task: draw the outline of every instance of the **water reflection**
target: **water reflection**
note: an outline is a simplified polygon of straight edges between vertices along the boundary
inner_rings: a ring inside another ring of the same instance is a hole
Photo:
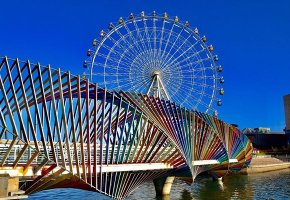
[[[201,177],[204,179],[198,180],[195,182],[201,187],[197,187],[193,186],[192,189],[193,193],[193,197],[196,199],[215,199],[219,200],[228,199],[252,199],[253,197],[253,188],[249,187],[249,183],[248,176],[242,175],[244,176],[229,176],[225,178],[224,179],[222,183],[217,181],[213,181],[209,178]]]
[[[288,199],[290,200],[290,169],[285,169],[287,170],[276,171],[258,174],[248,175],[233,175],[225,177],[222,183],[217,181],[213,181],[211,177],[203,175],[198,177],[193,185],[189,186],[182,182],[177,180],[174,183],[172,187],[171,200],[177,200],[175,199],[184,200],[200,200],[198,199],[207,200],[213,200],[211,199],[220,200],[229,199],[233,200],[262,199],[282,199],[280,200]],[[143,186],[131,195],[128,199],[138,194],[139,191],[142,191]],[[154,195],[148,194],[145,199],[154,199]]]
[[[181,193],[181,195],[180,200],[188,199],[192,199],[192,195],[191,194],[188,190],[184,189]]]
[[[191,186],[179,180],[175,180],[171,190],[171,196],[159,199],[155,197],[155,192],[153,183],[149,182],[143,185],[130,195],[126,200],[201,200],[220,200],[229,199],[233,200],[262,199],[275,199],[279,200],[290,199],[290,169],[252,175],[233,175],[225,177],[222,184],[217,181],[213,181],[210,176],[197,177],[195,183]],[[109,198],[94,192],[72,189],[56,189],[54,190],[50,190],[31,195],[28,199],[33,200],[39,199],[46,200],[46,199],[63,200],[67,199],[74,200],[80,199],[85,200],[108,200]]]

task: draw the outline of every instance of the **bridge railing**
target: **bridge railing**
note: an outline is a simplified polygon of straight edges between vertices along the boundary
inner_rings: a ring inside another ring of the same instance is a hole
[[[15,144],[12,148],[4,164],[8,166],[13,165],[20,153],[22,154],[18,162],[18,165],[25,165],[30,158],[33,153],[35,153],[35,148],[28,147],[24,152],[21,152],[25,145],[23,144]],[[88,163],[88,152],[87,147],[88,146],[84,145],[84,149],[82,152],[81,144],[77,144],[77,157],[75,154],[75,150],[72,144],[71,149],[67,150],[64,146],[62,150],[63,151],[63,155],[67,163],[71,162],[74,166],[78,160],[78,164],[82,164],[82,158],[84,158],[85,163]],[[44,149],[41,145],[39,155],[35,158],[31,164],[34,165],[41,163],[46,160],[54,161],[54,155],[52,149],[48,146],[47,150],[49,154],[49,159],[45,155]],[[93,148],[91,149],[90,154],[90,159],[92,163],[96,160],[98,165],[100,165],[100,145],[96,146],[98,150],[95,158],[95,153]],[[7,141],[5,145],[2,139],[0,146],[0,159],[8,150],[10,145]],[[60,162],[62,161],[62,157],[60,147],[56,142],[54,150],[57,161]],[[116,164],[116,162],[112,163],[110,162],[111,156],[117,156],[118,151],[117,150],[117,144],[113,154],[112,150],[109,150],[109,154],[108,163],[104,158],[102,164]],[[170,147],[166,147],[161,153],[158,157],[164,157],[163,162],[167,158],[163,155],[167,155],[169,150],[171,154],[176,151]],[[124,153],[133,159],[130,160],[137,160],[133,156],[133,151],[128,152],[128,150]],[[141,154],[146,153],[144,145],[142,149],[139,145],[136,150],[141,152]],[[106,153],[104,150],[102,157],[106,157]],[[153,151],[157,149],[157,147],[153,147]],[[106,146],[102,147],[105,151]],[[70,161],[68,153],[70,153]],[[121,163],[123,162],[118,162]]]

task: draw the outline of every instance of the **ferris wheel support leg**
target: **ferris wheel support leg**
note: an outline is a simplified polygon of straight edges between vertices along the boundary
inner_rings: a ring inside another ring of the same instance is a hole
[[[168,177],[163,177],[156,179],[153,180],[154,186],[155,186],[156,196],[161,197],[159,196],[165,197],[163,196],[167,196],[169,197],[170,193],[172,184],[173,184],[175,176],[174,178],[174,176],[170,176]],[[169,199],[170,199],[170,198],[167,198]]]

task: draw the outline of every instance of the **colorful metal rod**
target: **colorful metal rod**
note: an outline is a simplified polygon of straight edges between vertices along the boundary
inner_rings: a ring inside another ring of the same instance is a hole
[[[236,128],[210,115],[186,109],[171,102],[145,95],[125,92],[110,92],[77,76],[73,76],[68,72],[62,72],[58,69],[53,69],[49,66],[45,67],[28,62],[21,62],[17,59],[13,60],[4,57],[0,63],[0,168],[9,167],[16,169],[20,168],[23,176],[31,176],[31,181],[26,181],[21,187],[28,194],[51,188],[66,187],[74,187],[99,192],[116,199],[123,199],[143,183],[160,177],[175,176],[182,178],[189,176],[192,182],[199,173],[206,171],[216,176],[223,176],[229,172],[236,172],[250,164],[252,152],[252,146],[248,139]]]

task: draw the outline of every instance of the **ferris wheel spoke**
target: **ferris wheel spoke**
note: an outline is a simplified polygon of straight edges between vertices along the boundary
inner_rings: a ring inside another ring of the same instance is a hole
[[[203,89],[202,92],[199,90],[193,88],[192,91],[193,92],[203,96],[205,96],[209,98],[213,97],[212,96],[212,95],[207,94]]]
[[[167,66],[168,67],[172,65],[179,65],[183,63],[189,61],[187,60],[191,60],[194,56],[195,57],[206,50],[204,47],[203,49],[199,51],[194,53],[194,54],[189,55],[191,56],[187,56],[182,60],[175,63],[173,63],[179,59],[179,58],[185,54],[185,52],[184,52],[177,57],[169,63],[164,66]]]
[[[126,32],[128,33],[124,35],[118,30],[120,29],[116,29],[116,31],[115,31],[120,38],[122,42],[123,41],[125,44],[126,42],[127,47],[133,46],[125,39],[128,38],[128,34],[130,37],[131,32]],[[133,55],[135,55],[135,54],[138,55],[138,51],[133,48],[131,48],[132,52],[132,53],[134,52],[134,54],[132,54]],[[109,37],[113,40],[114,40],[111,36]],[[122,48],[125,49],[126,49],[126,47]],[[124,24],[123,27],[125,28]]]
[[[101,53],[99,53],[98,56],[107,60],[107,61],[111,61],[115,63],[119,62],[119,60],[110,56],[111,57],[108,57],[105,55]],[[106,65],[103,65],[100,63],[95,64],[95,62],[91,64],[94,66],[97,65],[105,67],[104,66]],[[129,64],[130,63],[126,63],[125,61],[122,62],[125,64]],[[115,67],[117,70],[116,66]],[[113,65],[112,67],[114,67]]]
[[[105,59],[106,57],[108,61],[112,56],[118,55],[120,57],[115,59],[115,60],[119,60],[123,59],[127,62],[130,63],[130,58],[126,56],[123,56],[126,54],[121,54],[120,52],[115,50],[116,49],[106,49],[110,51],[109,52],[107,56],[103,54],[102,54]],[[129,48],[125,49],[128,50],[128,49]],[[106,66],[106,63],[105,64]]]
[[[161,58],[163,58],[165,53],[170,39],[175,25],[176,24],[172,23],[172,26],[167,39],[166,42],[166,44],[163,50],[163,52],[161,56]]]
[[[183,33],[184,28],[181,28],[181,30],[178,34],[170,48],[170,49],[163,60],[166,61],[167,61],[167,59],[171,52],[173,48],[174,47],[175,47],[177,40],[178,42],[181,35],[182,31]]]
[[[138,88],[134,90],[139,91],[145,91],[148,86],[150,84],[151,80],[149,79],[147,80],[145,80],[137,82],[138,83],[134,85],[134,88]],[[147,87],[145,87],[146,85]]]
[[[106,48],[109,52],[108,55],[111,55],[113,52],[119,54],[119,53],[116,49],[115,51],[116,47],[117,47],[123,50],[123,49],[127,49],[125,47],[124,48],[122,44],[121,46],[121,40],[122,42],[123,38],[118,38],[120,39],[116,40],[110,36],[107,36],[107,40],[108,38],[114,45],[112,47],[108,47],[106,44],[105,45],[103,41],[102,46],[102,47]]]
[[[207,76],[208,72],[209,71],[203,70],[198,70],[196,71],[195,72],[193,76],[194,76],[198,79],[197,80],[201,79],[200,77],[205,77],[202,79],[206,80],[215,80],[218,78],[213,75],[209,76]]]
[[[152,50],[151,43],[151,39],[149,34],[146,20],[143,20],[144,25],[145,33],[146,36],[149,49],[149,51],[152,55],[152,52],[154,55],[154,52]],[[151,63],[153,59],[154,62],[154,58],[151,57],[150,59]]]
[[[129,48],[122,48],[122,55],[125,55],[129,50]],[[142,40],[141,43],[145,44],[144,43],[144,40],[146,39],[142,38],[141,38],[140,34],[138,34],[141,40]],[[150,60],[146,57],[142,57],[139,59],[143,59],[147,61],[148,61]],[[132,60],[133,57],[134,59],[134,55],[130,55],[131,58],[127,58],[130,60]],[[140,41],[136,40],[135,39],[136,43],[137,43]],[[137,56],[139,55],[135,56],[135,57],[139,57]],[[136,26],[137,26],[137,25],[135,22]],[[137,32],[139,32],[138,29]],[[120,60],[121,62],[121,59]]]
[[[115,84],[126,83],[131,82],[127,79],[129,78],[118,78],[118,80],[114,79],[115,80],[107,80],[106,78],[105,83],[105,85],[110,85],[108,84],[112,85]]]
[[[201,101],[201,99],[205,96],[206,96],[210,97],[211,96],[206,94],[206,93],[196,89],[194,89],[194,87],[185,86],[187,87],[182,87],[180,90],[180,92],[175,94],[175,97],[178,98],[184,99],[184,100],[181,104],[183,105],[188,104],[192,104],[191,101],[192,100],[194,100],[197,104],[201,104],[205,106],[207,106],[209,105],[205,102]],[[185,96],[181,94],[188,94],[185,98],[183,97]],[[200,98],[197,98],[197,96],[200,96]]]
[[[118,78],[118,80],[115,80],[115,77],[114,80],[109,80],[108,81],[108,78],[106,82],[112,84],[118,83],[118,81],[121,82],[131,82],[129,78],[128,80],[128,73],[127,76],[124,77],[124,75],[122,78]],[[137,83],[138,83],[137,79],[136,82]]]
[[[183,52],[173,60],[171,62],[167,62],[166,65],[167,67],[171,65],[181,65],[182,63],[190,61],[196,59],[195,57],[196,57],[201,53],[205,51],[207,49],[201,49],[201,50],[189,55],[190,56],[185,56],[186,53],[190,50],[192,49],[190,48],[187,49],[187,50]],[[177,62],[175,62],[183,56],[185,58],[181,60]]]
[[[189,97],[185,99],[184,98],[182,95],[181,97],[178,98],[182,98],[182,96],[184,100],[183,101],[181,105],[184,106],[192,108],[195,110],[196,110],[199,103],[198,104],[199,100],[198,98],[192,98],[189,100],[188,101]]]
[[[121,62],[122,59],[121,58],[124,56],[121,56],[125,54],[126,54],[129,48],[126,48],[126,49],[123,47],[122,46],[123,50],[122,55],[120,55],[121,54],[117,51],[113,51],[111,52],[116,52],[116,55],[117,53],[120,57],[119,61],[120,60]],[[149,59],[146,60],[144,59],[148,57],[145,56],[143,57],[142,57],[144,61],[149,62],[151,62],[147,60]],[[126,57],[127,62],[129,60],[133,60],[130,58]],[[119,42],[120,41],[115,42],[118,44]],[[115,46],[115,44],[113,47],[114,50]],[[161,60],[159,59],[155,58],[157,59],[155,60]],[[109,56],[111,53],[110,51]],[[136,42],[138,42],[137,40]],[[143,43],[143,40],[142,41]]]
[[[138,53],[136,52],[132,52],[129,50],[134,49],[133,46],[136,43],[130,44],[129,45],[126,43],[128,46],[126,47],[122,45],[120,45],[121,41],[123,41],[126,37],[127,39],[127,37],[129,33],[127,33],[127,34],[120,38],[116,41],[115,39],[111,38],[111,39],[114,43],[113,47],[111,48],[114,49],[115,49],[116,46],[118,46],[122,52],[123,53],[121,53],[117,51],[119,56],[120,54],[121,56],[119,57],[124,58],[122,57],[126,58],[127,61],[130,62],[132,58],[136,56],[136,55],[132,53]],[[111,51],[108,55],[108,56],[111,55]],[[128,56],[124,56],[126,55],[128,54]]]
[[[170,57],[169,59],[165,59],[166,62],[164,64],[165,66],[168,62],[170,64],[174,62],[175,60],[178,60],[179,56],[177,56],[177,59],[176,58],[172,61],[171,61],[174,57],[176,54],[177,53],[180,51],[183,46],[188,40],[191,36],[191,33],[183,42],[182,44],[178,46],[178,47]],[[181,54],[185,53],[186,51],[187,53],[187,49],[185,52],[184,50]]]
[[[208,61],[212,58],[206,58],[204,59],[200,59],[196,61],[187,63],[188,64],[183,65],[179,65],[179,63],[175,63],[175,64],[171,66],[174,67],[180,66],[180,70],[181,69],[192,66],[193,65],[195,65],[201,63],[205,61]]]
[[[173,99],[175,101],[179,100],[177,99],[181,99],[183,100],[179,103],[183,106],[187,105],[184,103],[186,103],[186,99],[190,97],[185,97],[184,99],[184,96],[179,93],[175,95]],[[192,98],[190,102],[187,103],[190,105],[189,107],[196,109],[196,106],[192,101],[197,102],[199,101],[199,99],[195,97],[192,97]]]
[[[154,44],[154,50],[153,48],[154,56],[154,60],[156,60],[156,22],[153,18],[153,33],[154,37],[153,35],[154,40],[153,38]]]
[[[212,67],[204,67],[196,68],[196,66],[200,65],[198,64],[196,65],[190,69],[186,70],[188,69],[183,69],[184,74],[185,73],[192,72],[199,72],[203,71],[212,70],[213,72],[214,68]]]
[[[134,45],[138,47],[138,49],[136,53],[137,56],[136,57],[140,55],[140,52],[144,52],[144,49],[141,48],[139,40],[138,40],[133,36],[130,34],[132,36],[130,37],[133,42]],[[149,60],[145,57],[141,57],[142,60],[148,61]],[[127,26],[127,25],[123,25],[128,28],[126,29],[129,34],[129,32],[130,31]],[[142,43],[144,44],[143,40],[144,40],[143,38],[141,42]],[[140,34],[138,34],[138,37],[140,37]],[[131,59],[132,61],[132,56]]]
[[[215,86],[210,85],[206,84],[202,84],[197,82],[192,83],[191,81],[183,80],[183,83],[190,84],[194,84],[194,85],[208,88],[212,89],[216,89]]]
[[[123,59],[123,56],[124,58],[128,50],[128,48],[124,50],[120,56],[121,57],[117,60],[118,59],[114,60],[114,61],[119,64],[117,65],[118,67],[120,63]],[[126,60],[130,62],[127,62],[125,63],[123,60],[123,64],[126,64],[128,66],[132,65],[131,64],[130,60],[131,62],[132,59],[127,58]],[[110,57],[110,52],[109,54],[107,59],[111,58]]]
[[[186,103],[190,103],[191,99],[189,98],[193,98],[193,100],[198,104],[196,105],[195,106],[196,108],[198,105],[202,105],[206,107],[207,107],[210,105],[206,102],[202,101],[203,97],[203,94],[200,98],[196,98],[194,95],[190,96],[189,95],[184,99],[184,103],[183,101],[184,105]]]
[[[136,62],[136,60],[138,60],[142,61],[137,64],[142,63],[146,63],[144,62],[150,63],[155,62],[151,59],[146,58],[149,57],[153,56],[152,55],[152,51],[151,53],[150,51],[148,56],[148,52],[143,52],[139,54],[138,57],[134,58],[132,63]]]
[[[148,47],[150,52],[152,53],[151,41],[150,36],[148,31],[147,22],[146,24],[146,19],[144,19],[143,22],[144,26],[144,30],[147,41]]]
[[[121,58],[122,54],[121,54],[117,51],[114,50],[114,48],[111,49],[107,49],[109,52],[107,55],[102,53],[99,53],[96,55],[100,56],[105,59],[110,60],[108,59],[112,58],[111,54],[112,55],[116,54],[120,56]],[[125,60],[128,62],[130,62],[130,58],[129,57],[125,57],[124,61]],[[114,54],[111,53],[115,52],[114,53]],[[115,59],[118,60],[118,58]]]
[[[130,86],[132,86],[132,83],[131,82],[127,82],[124,84],[120,84],[119,89],[125,89]]]
[[[136,72],[138,70],[139,72],[142,68],[142,67],[145,63],[150,64],[150,62],[145,60],[140,60],[137,58],[135,58],[130,65],[130,70],[131,68],[135,69]],[[140,56],[142,56],[141,54]]]
[[[139,55],[134,56],[136,57],[132,56],[129,63],[126,63],[127,66],[131,66],[132,61],[132,57],[133,58],[137,59],[136,58],[143,60],[147,58],[143,57],[140,57],[140,53]],[[118,66],[122,61],[122,58],[125,57],[125,56],[129,49],[127,49],[129,48],[125,49],[122,53],[120,58],[118,62]]]
[[[191,94],[192,91],[194,87],[194,85],[182,85],[182,87],[179,87],[180,92],[182,90],[187,91],[183,94],[187,94],[187,95]],[[174,96],[175,93],[178,93],[178,91],[175,91],[173,87],[172,90],[176,92],[172,92]]]
[[[138,52],[141,52],[145,50],[143,49],[142,48],[139,43],[136,39],[136,38],[132,36],[132,30],[131,32],[127,25],[127,23],[124,23],[124,26],[126,30],[130,37],[130,38],[136,46],[138,48]]]
[[[131,63],[134,63],[136,59],[137,61],[139,59],[138,65],[140,63],[152,62],[152,60],[148,59],[148,57],[147,56],[143,56],[144,53],[147,53],[145,52],[141,52],[141,53],[137,55],[134,59],[131,59]],[[125,54],[126,54],[127,50],[126,50],[122,53]],[[130,66],[131,66],[131,64],[127,65]]]
[[[92,73],[92,75],[99,76],[101,76],[105,74],[105,76],[112,76],[110,77],[119,76],[124,76],[129,74],[125,73],[116,73],[118,74],[114,73],[110,73],[106,72],[104,73]]]
[[[139,27],[138,26],[138,25],[134,19],[133,24],[134,22],[134,26],[137,32],[137,34],[140,40],[138,40],[142,42],[141,43],[143,47],[143,51],[146,51],[147,50],[146,45],[144,42],[144,38],[141,36]]]
[[[190,78],[198,80],[217,80],[217,78],[212,76],[208,76],[198,75],[200,76],[194,75],[177,75],[173,77],[181,79],[186,79]]]
[[[161,36],[159,42],[159,46],[157,56],[159,58],[161,57],[161,50],[163,41],[164,29],[166,21],[164,19],[162,23]],[[161,66],[161,60],[162,59],[158,59],[158,65]]]
[[[128,48],[133,46],[129,44],[129,45],[127,43],[127,41],[126,44],[128,45],[126,48],[126,46],[121,45],[121,41],[125,41],[124,42],[127,40],[124,39],[127,37],[122,37],[122,35],[120,36],[119,34],[120,38],[117,42],[114,38],[113,39],[110,35],[108,38],[109,39],[115,44],[119,44],[118,45],[119,48],[120,46],[123,51],[126,50],[129,54],[128,56],[134,57],[135,56],[134,52],[128,51],[135,48]],[[118,34],[118,31],[117,32]]]
[[[146,82],[140,81],[135,84],[131,84],[133,83],[129,81],[127,82],[121,86],[125,88],[127,88],[125,87],[132,86],[137,92],[141,86],[142,88],[142,85],[146,85],[148,83]]]
[[[113,52],[113,54],[117,54],[117,55],[121,56],[120,52],[115,49],[115,45],[113,48],[111,48],[105,44],[102,46],[109,51],[109,54],[107,55],[111,55]],[[127,49],[129,48],[124,47],[120,45],[121,46],[117,46],[120,47],[122,50]],[[127,61],[130,61],[130,58],[129,57],[125,57]],[[115,44],[119,44],[119,41],[116,41]]]
[[[148,60],[144,60],[144,58],[142,62],[142,60],[136,63],[138,65],[133,66],[131,65],[136,61],[134,60],[138,58],[137,56],[132,62],[132,63],[127,64],[127,69],[128,67],[128,66],[132,66],[133,69],[135,68],[133,67],[137,67],[146,62],[148,62]],[[119,67],[120,62],[119,60],[118,65]],[[141,56],[145,58],[147,57],[145,56]],[[125,51],[123,54],[124,54],[127,52]],[[127,70],[128,72],[128,69]]]

